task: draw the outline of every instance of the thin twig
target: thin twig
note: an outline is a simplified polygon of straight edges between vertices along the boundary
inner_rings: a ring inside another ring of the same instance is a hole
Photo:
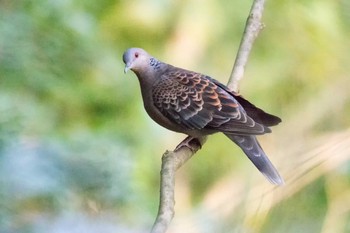
[[[174,197],[175,179],[175,171],[179,168],[195,154],[201,147],[205,143],[206,137],[202,137],[195,140],[190,141],[190,148],[186,147],[182,147],[175,151],[166,151],[162,157],[162,163],[160,185],[160,202],[157,217],[153,226],[151,233],[165,233],[174,215],[174,209],[175,201]],[[262,16],[265,0],[254,0],[249,16],[246,23],[245,29],[233,68],[231,75],[228,82],[228,87],[235,92],[239,92],[239,83],[244,75],[244,69],[247,62],[253,44],[258,34],[262,27],[262,25],[260,21]]]

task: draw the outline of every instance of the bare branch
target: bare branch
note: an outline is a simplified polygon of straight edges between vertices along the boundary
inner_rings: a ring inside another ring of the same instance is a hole
[[[255,0],[253,3],[249,16],[248,16],[243,36],[240,45],[236,58],[229,80],[227,86],[232,90],[238,93],[239,91],[239,81],[243,78],[245,69],[245,65],[247,64],[249,55],[253,44],[263,26],[261,20],[264,8],[264,4],[265,0]]]
[[[175,177],[175,171],[179,168],[195,154],[202,146],[205,143],[206,137],[202,137],[190,141],[190,147],[182,147],[175,151],[166,151],[162,157],[162,163],[160,185],[160,202],[157,217],[153,226],[151,233],[165,233],[174,215],[174,209],[175,201],[174,197]],[[247,62],[253,44],[258,34],[262,27],[261,20],[264,7],[264,0],[254,0],[249,16],[246,23],[245,29],[233,68],[228,84],[228,87],[236,92],[239,92],[239,83],[244,75],[244,69]]]
[[[175,151],[167,151],[163,154],[162,159],[162,163],[160,185],[160,203],[157,217],[152,229],[151,233],[165,233],[174,215],[174,209],[175,201],[174,197],[175,183],[175,173],[177,169],[178,169],[197,152],[206,141],[206,137],[202,137],[200,138],[196,138],[190,141],[188,145],[192,148],[186,147],[182,147]]]

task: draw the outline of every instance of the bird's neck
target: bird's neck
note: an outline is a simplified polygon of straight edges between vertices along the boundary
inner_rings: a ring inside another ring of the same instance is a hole
[[[163,63],[156,59],[157,58],[151,57],[150,56],[149,62],[150,68],[154,70],[158,70],[162,68],[161,67]]]
[[[135,73],[138,78],[142,95],[143,99],[144,100],[152,97],[152,87],[156,79],[156,77],[155,72],[150,69],[148,70],[147,70],[140,72],[135,71]]]
[[[138,77],[141,88],[143,98],[149,98],[151,97],[152,87],[157,80],[166,70],[169,65],[166,64],[160,61],[153,57],[149,57],[149,62],[145,63],[145,67],[142,68],[134,71],[137,76]]]

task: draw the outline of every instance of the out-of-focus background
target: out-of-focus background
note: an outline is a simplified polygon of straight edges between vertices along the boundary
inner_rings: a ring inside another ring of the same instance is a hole
[[[252,1],[204,0],[177,1],[173,0],[100,0],[30,0],[24,1],[2,0],[0,4],[0,233],[72,233],[148,232],[157,213],[159,175],[161,156],[166,149],[173,149],[185,136],[167,131],[151,121],[143,109],[138,83],[134,73],[124,75],[121,55],[127,47],[142,47],[159,59],[175,65],[207,74],[225,83],[228,79],[250,7]],[[350,232],[350,42],[350,2],[346,0],[297,0],[289,1],[269,0],[266,5],[263,20],[265,27],[254,46],[241,87],[241,93],[258,106],[283,118],[283,123],[273,129],[273,133],[259,138],[263,147],[287,182],[284,186],[276,188],[269,184],[238,148],[222,135],[211,136],[203,148],[178,172],[176,180],[176,215],[168,232],[204,233],[219,232]]]

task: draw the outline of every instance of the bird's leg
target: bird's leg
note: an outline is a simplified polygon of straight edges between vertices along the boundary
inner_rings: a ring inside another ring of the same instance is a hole
[[[200,149],[201,149],[202,145],[202,144],[199,139],[191,136],[187,136],[174,150],[175,152],[179,150],[180,148],[185,147],[189,148],[194,153]]]

